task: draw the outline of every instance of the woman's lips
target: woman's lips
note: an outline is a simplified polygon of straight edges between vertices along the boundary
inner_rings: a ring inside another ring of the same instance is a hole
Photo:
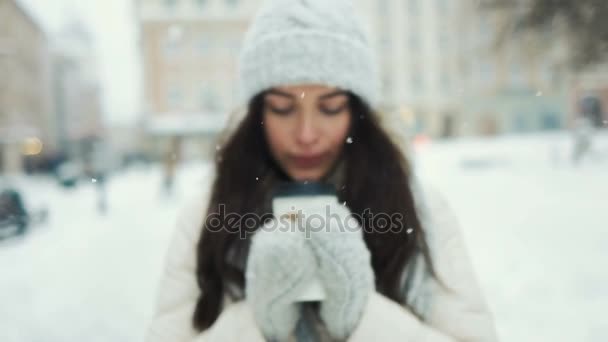
[[[320,165],[321,165],[325,158],[325,154],[317,154],[319,155],[301,156],[294,156],[292,159],[296,167],[301,168],[314,168]]]

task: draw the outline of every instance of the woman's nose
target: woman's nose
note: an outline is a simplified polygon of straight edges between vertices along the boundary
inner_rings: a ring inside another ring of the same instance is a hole
[[[311,115],[302,115],[297,123],[296,134],[296,138],[298,143],[302,145],[311,145],[318,141],[319,137],[319,131],[315,124],[314,119]]]

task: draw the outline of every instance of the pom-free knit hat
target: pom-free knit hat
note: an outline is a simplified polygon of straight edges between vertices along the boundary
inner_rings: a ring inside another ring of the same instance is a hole
[[[379,79],[376,62],[371,46],[356,15],[352,1],[348,0],[267,0],[257,13],[245,37],[239,59],[239,94],[241,103],[245,103],[260,92],[276,86],[310,84],[319,84],[336,87],[353,92],[373,107],[377,107],[379,100]]]

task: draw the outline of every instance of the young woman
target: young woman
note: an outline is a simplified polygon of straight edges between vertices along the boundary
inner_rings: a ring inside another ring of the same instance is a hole
[[[417,183],[404,152],[390,131],[390,122],[377,111],[379,79],[370,45],[354,17],[352,5],[348,0],[271,0],[261,8],[247,34],[239,61],[240,87],[248,106],[244,116],[234,121],[218,151],[210,185],[196,201],[182,211],[168,254],[157,311],[147,335],[147,342],[226,341],[314,341],[337,340],[360,341],[497,341],[493,322],[477,283],[455,218],[438,195]],[[326,227],[305,239],[295,233],[259,228],[275,225],[277,219],[272,215],[271,194],[276,185],[286,181],[316,181],[330,183],[336,188],[339,202],[325,209],[342,222],[355,216],[362,230],[339,230],[335,221],[325,221]],[[316,275],[323,285],[327,298],[316,304],[297,304],[297,297],[309,279]],[[361,221],[367,215],[400,217],[399,224],[387,229],[386,220]],[[231,217],[241,217],[237,225]]]

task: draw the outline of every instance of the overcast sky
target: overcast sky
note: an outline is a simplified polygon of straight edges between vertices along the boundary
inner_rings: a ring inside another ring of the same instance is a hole
[[[57,32],[68,22],[73,18],[79,19],[86,25],[93,36],[102,89],[102,96],[104,117],[108,123],[133,123],[140,111],[141,83],[139,53],[137,44],[136,17],[132,0],[18,0],[40,23],[47,33],[52,34]]]

